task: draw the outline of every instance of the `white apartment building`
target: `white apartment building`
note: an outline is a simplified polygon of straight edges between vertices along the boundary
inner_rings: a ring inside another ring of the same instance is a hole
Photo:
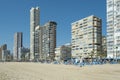
[[[106,0],[107,4],[106,7],[107,5],[107,57],[110,58],[114,58],[119,57],[120,59],[120,0]]]
[[[40,25],[40,11],[39,7],[35,7],[37,8],[31,8],[30,13],[30,59],[33,60],[35,55],[35,28]]]
[[[78,58],[82,57],[86,58],[87,56],[88,58],[91,53],[98,54],[96,53],[101,53],[101,51],[102,47],[101,49],[102,44],[101,46],[102,42],[102,20],[99,18],[93,15],[90,16],[85,18],[84,18],[80,20],[76,21],[71,24],[72,26],[72,33],[71,31],[72,37],[72,41],[71,39],[72,43],[72,57]]]

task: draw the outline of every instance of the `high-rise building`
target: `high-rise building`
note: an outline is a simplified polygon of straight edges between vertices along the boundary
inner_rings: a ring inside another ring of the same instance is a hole
[[[13,51],[14,49],[13,54],[13,58],[14,60],[18,60],[19,56],[18,52],[19,54],[19,48],[23,47],[23,36],[22,32],[17,32],[16,34],[15,32],[14,39],[14,47]]]
[[[30,13],[30,59],[33,60],[35,55],[35,28],[40,25],[40,10],[37,6],[36,8],[31,8]]]
[[[44,53],[44,58],[46,58],[52,60],[54,59],[55,55],[56,41],[56,29],[57,23],[53,21],[51,21],[47,23],[43,26],[42,31],[43,31],[42,34],[42,41],[41,39],[42,43],[42,53]]]
[[[118,54],[119,56],[120,54],[120,0],[106,0],[107,4],[107,57],[110,58],[116,58]]]
[[[42,59],[47,60],[45,59],[53,60],[54,56],[55,58],[55,54],[54,51],[55,53],[56,41],[56,27],[57,23],[52,21],[51,21],[47,23],[43,26],[42,27],[38,26],[35,28],[34,37],[34,60],[39,60],[37,59],[44,60]]]
[[[43,27],[37,26],[35,29],[35,58],[37,59],[41,59],[42,60],[44,55],[42,47],[43,47]]]
[[[45,59],[49,60],[53,60],[55,56],[56,41],[56,29],[57,23],[52,21],[51,21],[47,23],[43,26],[42,27],[38,26],[35,28],[34,37],[34,60],[39,60],[37,59],[43,60],[47,60]]]
[[[102,20],[99,18],[93,15],[90,16],[85,18],[84,18],[78,21],[74,22],[70,25],[72,25],[72,33],[71,31],[72,37],[72,56],[76,58],[85,57],[83,58],[87,57],[91,57],[90,56],[93,52],[95,56],[97,54],[100,53],[101,53],[102,45],[101,46],[102,42]]]
[[[2,52],[3,50],[7,50],[7,44],[5,44],[1,46],[0,49],[0,60],[4,59],[3,58],[3,56]]]
[[[36,60],[43,59],[41,60],[46,59],[52,59],[52,61],[55,56],[55,52],[54,54],[55,51],[56,43],[56,29],[57,23],[52,21],[51,21],[47,23],[43,26],[40,26],[40,20],[39,15],[40,17],[40,11],[38,7],[34,8],[31,8],[30,13],[30,59],[32,60]]]
[[[38,26],[35,28],[34,37],[34,42],[35,40],[34,45],[34,58],[35,60],[38,59],[36,60],[40,59],[41,55],[39,54],[41,54],[41,50],[40,50],[42,47],[42,43],[40,43],[40,40],[43,38],[39,36],[41,36],[40,32],[41,34],[41,28],[43,27]]]

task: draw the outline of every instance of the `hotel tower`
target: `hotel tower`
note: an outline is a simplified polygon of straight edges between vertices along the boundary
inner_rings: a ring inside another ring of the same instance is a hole
[[[46,25],[41,26],[40,23],[40,11],[38,7],[34,8],[31,8],[30,13],[30,60],[36,60],[34,61],[43,60],[54,60],[55,55],[56,41],[56,29],[57,23],[53,21],[50,21],[45,24]]]
[[[119,56],[120,56],[120,0],[107,0],[107,57],[110,58],[115,58]]]
[[[23,47],[23,33],[22,32],[18,32],[14,34],[14,44],[13,57],[14,60],[18,60],[19,58],[19,48]]]
[[[92,15],[90,16],[89,16],[80,20],[76,21],[71,24],[72,26],[72,33],[71,31],[72,35],[72,56],[76,58],[79,58],[80,56],[85,58],[90,56],[92,52],[93,53],[95,54],[93,55],[100,53],[101,53],[102,45],[101,46],[102,42],[102,20],[99,18],[93,15]]]
[[[34,59],[35,51],[35,28],[40,25],[40,10],[37,6],[36,8],[31,8],[30,13],[30,59],[33,60]]]

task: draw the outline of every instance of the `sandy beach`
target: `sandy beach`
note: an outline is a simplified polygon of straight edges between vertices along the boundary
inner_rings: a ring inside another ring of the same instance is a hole
[[[81,67],[76,66],[72,65],[54,64],[47,64],[35,63],[29,62],[31,63],[17,62],[9,62],[11,63],[6,62],[4,63],[0,63],[0,80],[120,80],[120,64],[110,64],[100,65],[96,65]]]

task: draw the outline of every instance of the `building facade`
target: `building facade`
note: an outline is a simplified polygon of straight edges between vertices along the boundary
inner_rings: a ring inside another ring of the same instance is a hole
[[[42,31],[43,29],[42,36],[42,40],[39,41],[42,41],[42,52],[44,55],[44,59],[46,59],[53,60],[55,56],[56,40],[56,29],[57,23],[53,21],[50,21],[44,25]]]
[[[84,18],[78,21],[74,22],[70,25],[72,25],[72,33],[71,31],[72,37],[72,56],[76,58],[83,57],[90,57],[88,56],[92,53],[97,54],[97,53],[101,53],[102,47],[101,43],[102,45],[102,20],[99,18],[93,15],[90,16],[85,18]]]
[[[49,21],[49,22],[42,26],[40,26],[40,17],[39,19],[40,15],[40,10],[37,6],[36,8],[31,8],[30,13],[30,60],[34,60],[36,61],[41,60],[45,59],[44,60],[48,59],[53,60],[53,59],[55,55],[54,51],[55,53],[56,41],[56,29],[57,23],[53,21]]]
[[[67,46],[63,46],[65,45],[61,46],[61,52],[60,50],[61,55],[60,53],[60,59],[64,61],[66,60],[70,60],[71,58],[71,47]]]
[[[60,61],[60,56],[61,48],[60,50],[61,46],[57,47],[55,49],[55,60]]]
[[[102,36],[102,53],[107,54],[107,40],[106,36]]]
[[[64,44],[66,45],[63,45],[59,47],[55,48],[55,59],[58,61],[63,60],[61,61],[66,61],[71,59],[71,45],[70,44],[68,45]]]
[[[3,58],[3,51],[7,50],[7,44],[5,44],[1,46],[0,49],[0,59],[2,62]]]
[[[36,50],[35,45],[35,28],[40,25],[40,10],[37,6],[36,8],[31,8],[30,13],[30,59],[33,60],[35,55],[35,48]]]
[[[10,50],[2,50],[2,61],[11,61],[11,59]]]
[[[34,42],[35,40],[34,44],[35,48],[34,46],[34,60],[53,60],[54,56],[55,58],[55,54],[54,51],[55,53],[56,41],[56,29],[57,23],[52,21],[51,21],[47,23],[43,26],[38,26],[35,28],[34,37]]]
[[[35,31],[34,36],[35,34],[34,38],[34,42],[35,40],[34,45],[34,59],[36,59],[36,60],[40,58],[40,47],[43,47],[39,45],[41,45],[39,40],[40,36],[40,26],[37,26],[35,29]],[[41,39],[42,39],[42,38],[41,37]]]
[[[118,54],[119,56],[120,54],[120,0],[106,0],[107,4],[107,57],[110,58],[116,58]],[[120,56],[119,57],[120,59]]]
[[[16,34],[15,32],[14,39],[14,45],[13,54],[13,58],[14,60],[18,60],[19,58],[19,48],[23,47],[23,33],[21,32],[17,32]]]
[[[21,47],[19,49],[18,55],[19,53],[18,60],[21,61],[28,61],[30,58],[30,49],[29,48]]]

